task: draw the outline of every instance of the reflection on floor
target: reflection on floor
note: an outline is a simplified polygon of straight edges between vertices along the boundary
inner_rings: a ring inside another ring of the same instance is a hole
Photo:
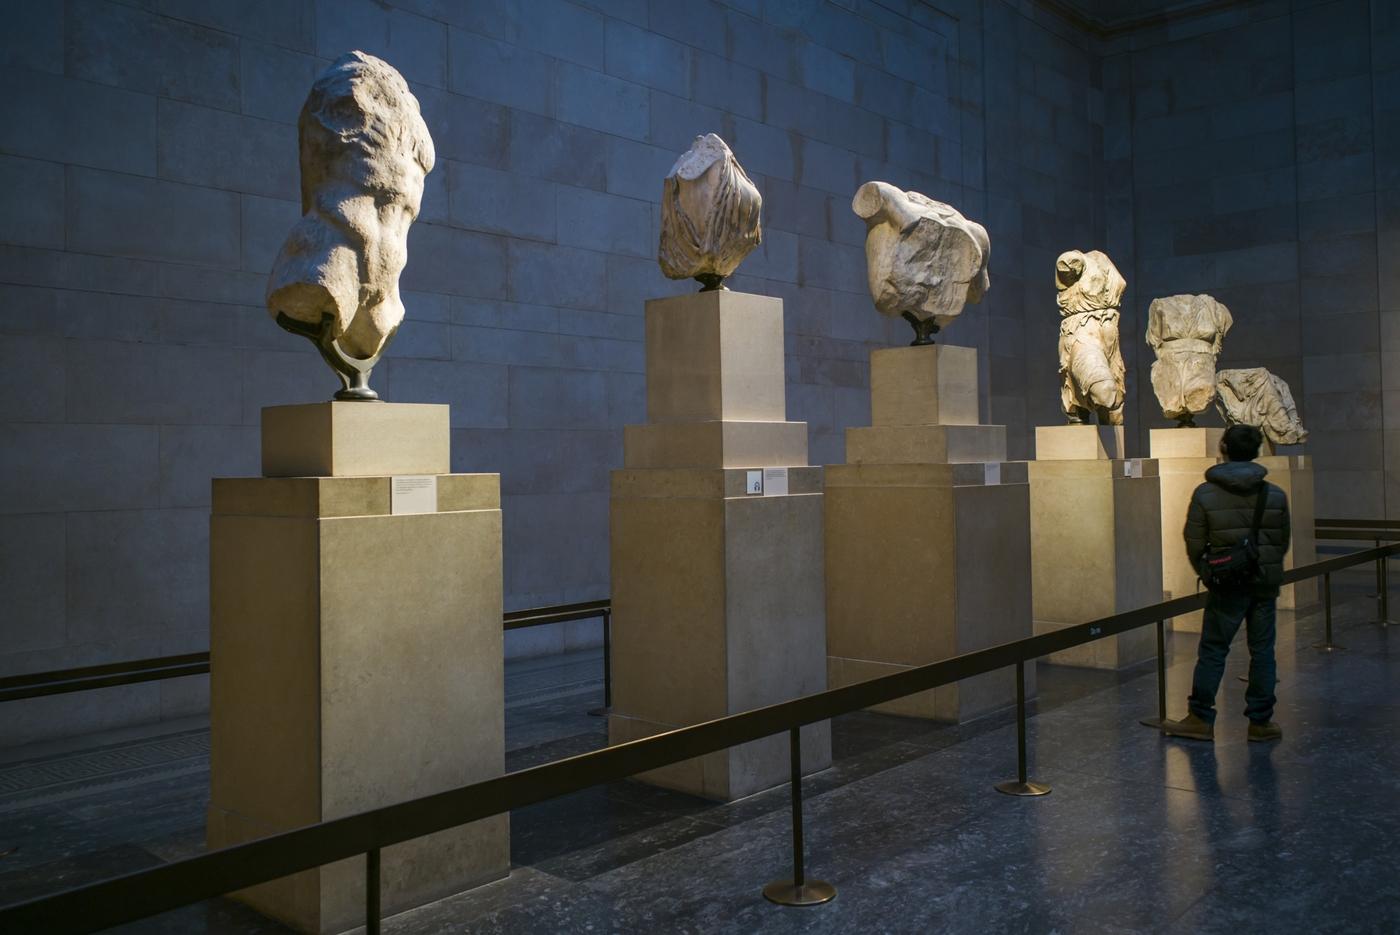
[[[1011,799],[990,788],[1014,772],[1014,722],[1004,713],[956,728],[865,713],[834,723],[835,766],[805,783],[809,872],[837,886],[835,902],[811,909],[779,909],[761,898],[762,884],[789,873],[789,813],[786,787],[723,806],[625,781],[516,812],[512,819],[513,872],[508,879],[391,919],[383,930],[400,935],[457,932],[1102,932],[1400,932],[1400,879],[1394,872],[1394,842],[1400,838],[1400,705],[1394,692],[1400,665],[1388,652],[1391,634],[1367,623],[1376,606],[1363,598],[1366,575],[1338,576],[1336,626],[1348,652],[1322,656],[1309,647],[1320,635],[1320,615],[1280,614],[1281,745],[1247,745],[1242,710],[1244,647],[1237,644],[1223,688],[1219,737],[1214,745],[1165,740],[1136,722],[1156,709],[1152,664],[1121,674],[1039,667],[1040,697],[1029,727],[1034,777],[1055,788],[1045,799]],[[207,732],[189,725],[180,732],[37,756],[0,766],[0,853],[0,902],[6,903],[200,852],[207,781]],[[513,664],[508,668],[508,767],[516,769],[598,747],[605,741],[602,721],[585,713],[601,702],[598,655],[593,653]],[[236,904],[220,899],[125,927],[120,932],[256,933],[285,931]],[[1193,656],[1193,637],[1173,636],[1169,686],[1172,714],[1182,713]]]

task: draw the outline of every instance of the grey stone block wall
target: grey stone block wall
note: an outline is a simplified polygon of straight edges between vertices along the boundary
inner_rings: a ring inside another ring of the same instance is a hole
[[[1397,330],[1400,200],[1396,15],[1383,2],[1261,3],[1103,44],[1029,0],[252,0],[43,0],[6,4],[0,47],[0,457],[0,675],[201,649],[207,646],[207,518],[210,476],[256,474],[261,407],[327,398],[335,382],[307,344],[275,328],[261,305],[267,271],[297,211],[296,117],[313,76],[339,53],[358,46],[396,64],[418,95],[438,149],[403,279],[408,317],[376,379],[387,398],[452,404],[453,470],[502,473],[508,607],[607,595],[608,471],[621,465],[621,426],[644,420],[643,302],[694,288],[662,278],[654,259],[662,175],[696,134],[715,130],[729,140],[765,196],[765,239],[731,286],[784,298],[790,419],[808,421],[813,464],[844,460],[844,428],[869,422],[868,351],[908,340],[906,325],[876,316],[864,291],[863,227],[848,209],[856,185],[875,177],[951,202],[992,232],[992,291],[944,336],[979,349],[984,419],[1009,425],[1013,457],[1030,457],[1033,426],[1058,421],[1052,261],[1066,247],[1106,247],[1131,281],[1123,322],[1140,443],[1153,419],[1141,330],[1147,299],[1163,291],[1216,290],[1241,318],[1227,362],[1257,358],[1291,379],[1315,431],[1324,491],[1366,491],[1351,511],[1324,492],[1319,511],[1377,513],[1394,470],[1383,432]],[[0,744],[201,712],[206,688],[197,678],[20,703],[0,717]],[[597,644],[596,623],[513,633],[512,654]]]

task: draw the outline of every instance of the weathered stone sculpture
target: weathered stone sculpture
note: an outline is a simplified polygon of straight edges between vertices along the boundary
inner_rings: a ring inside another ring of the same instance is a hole
[[[311,339],[344,384],[336,399],[371,400],[379,398],[368,384],[370,371],[405,316],[397,282],[407,260],[407,234],[418,214],[426,175],[435,163],[434,146],[416,100],[399,72],[382,60],[357,50],[341,56],[316,79],[299,117],[302,219],[293,227],[274,264],[266,292],[267,307],[281,327]]]
[[[1152,384],[1165,417],[1177,420],[1181,427],[1194,426],[1194,414],[1206,411],[1216,394],[1215,366],[1226,334],[1233,323],[1229,310],[1209,295],[1175,295],[1152,300],[1150,305],[1146,340],[1158,357],[1151,369]]]
[[[1122,425],[1125,396],[1125,367],[1119,344],[1119,305],[1127,283],[1106,255],[1098,251],[1067,251],[1056,262],[1057,303],[1062,317],[1058,349],[1062,388],[1062,408],[1071,424],[1083,423],[1095,414],[1101,424]]]
[[[913,345],[934,344],[932,336],[961,314],[966,302],[978,303],[989,287],[988,265],[991,241],[982,225],[969,220],[951,206],[914,191],[903,191],[883,181],[870,181],[858,188],[851,209],[867,223],[866,253],[868,286],[878,311],[890,317],[901,316],[916,330]]]
[[[1287,383],[1263,367],[1220,371],[1216,376],[1218,410],[1228,424],[1246,424],[1258,427],[1269,441],[1275,444],[1299,444],[1306,440],[1308,433],[1299,420],[1295,403]]]
[[[691,149],[680,156],[663,182],[662,215],[658,260],[664,274],[671,279],[693,278],[702,283],[702,292],[723,289],[723,281],[761,241],[761,196],[725,142],[718,135],[711,133],[696,137]]]

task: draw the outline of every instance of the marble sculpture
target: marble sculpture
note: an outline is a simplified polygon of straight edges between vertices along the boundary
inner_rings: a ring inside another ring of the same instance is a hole
[[[1146,340],[1158,357],[1151,368],[1151,381],[1164,415],[1184,426],[1194,426],[1194,415],[1205,411],[1216,396],[1215,366],[1225,337],[1233,322],[1229,309],[1209,295],[1175,295],[1152,300],[1150,305]]]
[[[883,181],[869,181],[859,188],[852,201],[852,211],[867,223],[866,251],[868,288],[878,311],[888,317],[901,316],[916,330],[913,345],[933,344],[933,335],[959,316],[967,302],[978,303],[989,287],[988,263],[991,245],[986,230],[950,206],[913,191],[904,191]]]
[[[1216,376],[1217,408],[1227,424],[1247,424],[1260,428],[1266,438],[1273,444],[1299,444],[1306,440],[1308,433],[1299,420],[1294,400],[1286,382],[1263,367],[1220,371]]]
[[[405,316],[397,282],[407,259],[407,234],[419,211],[426,176],[435,163],[434,147],[417,100],[398,71],[382,60],[357,50],[339,57],[316,79],[299,117],[302,218],[290,232],[274,264],[266,290],[266,306],[281,327],[312,340],[344,384],[336,399],[374,400],[379,397],[369,386],[369,373]]]
[[[693,278],[702,283],[702,292],[725,288],[722,283],[761,241],[761,196],[727,145],[716,133],[697,136],[689,150],[680,156],[663,182],[662,215],[658,260],[664,274],[671,279]]]
[[[1056,263],[1057,302],[1062,318],[1058,343],[1062,408],[1071,424],[1083,423],[1095,414],[1101,424],[1122,425],[1125,396],[1125,367],[1119,343],[1119,304],[1126,286],[1125,280],[1107,256],[1099,251],[1069,251],[1060,255]]]

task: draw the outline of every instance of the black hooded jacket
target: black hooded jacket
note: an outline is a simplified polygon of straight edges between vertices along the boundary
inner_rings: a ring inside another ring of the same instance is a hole
[[[1287,497],[1282,489],[1264,480],[1268,470],[1255,462],[1230,461],[1218,464],[1205,471],[1206,482],[1199,485],[1193,493],[1187,514],[1184,536],[1189,560],[1199,573],[1202,557],[1207,547],[1228,547],[1240,543],[1248,534],[1253,517],[1256,496],[1262,483],[1268,491],[1257,540],[1262,576],[1256,591],[1275,595],[1281,583],[1284,557],[1289,548],[1291,531]]]

